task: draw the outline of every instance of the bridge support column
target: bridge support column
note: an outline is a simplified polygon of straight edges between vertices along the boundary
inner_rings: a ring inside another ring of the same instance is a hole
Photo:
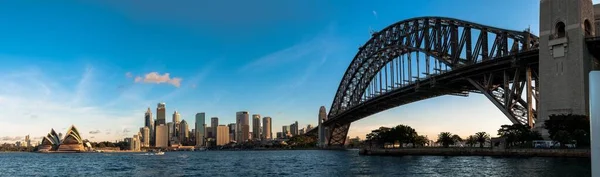
[[[593,71],[589,73],[590,92],[589,96],[590,102],[590,133],[591,143],[592,173],[592,177],[600,177],[600,168],[596,168],[600,165],[600,71]]]
[[[343,124],[337,124],[336,122],[336,124],[330,127],[329,128],[328,146],[330,147],[341,148],[345,145],[345,142],[347,138],[347,134],[349,130],[350,124],[351,123]]]

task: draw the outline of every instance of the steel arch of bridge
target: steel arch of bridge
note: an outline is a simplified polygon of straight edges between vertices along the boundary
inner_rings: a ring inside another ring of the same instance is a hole
[[[361,47],[346,71],[340,83],[328,115],[328,119],[324,124],[329,130],[328,145],[340,145],[344,143],[351,122],[375,113],[400,105],[437,96],[452,94],[464,95],[470,92],[482,93],[496,105],[512,122],[533,125],[536,115],[534,102],[537,101],[537,61],[538,37],[526,31],[515,31],[487,26],[456,19],[440,17],[420,17],[397,22],[372,35],[371,39]],[[390,95],[406,100],[397,100],[392,104],[368,108],[372,110],[352,118],[346,118],[358,109],[365,109],[382,99],[393,100]],[[419,54],[425,54],[426,72],[420,73]],[[428,88],[418,98],[410,98],[405,96],[424,88]],[[417,67],[410,63],[415,56],[416,52]],[[522,96],[524,90],[527,96],[524,100]],[[417,70],[416,77],[411,71]],[[383,75],[385,75],[385,86],[383,82]]]

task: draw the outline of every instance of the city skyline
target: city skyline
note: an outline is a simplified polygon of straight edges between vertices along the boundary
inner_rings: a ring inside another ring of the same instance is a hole
[[[308,124],[317,125],[318,108],[324,105],[328,112],[342,75],[361,45],[370,38],[369,30],[377,31],[397,21],[417,16],[441,16],[457,18],[492,26],[521,31],[529,27],[534,34],[539,33],[539,1],[508,0],[500,2],[469,1],[459,5],[454,2],[414,2],[414,7],[399,12],[402,2],[391,2],[366,3],[347,8],[324,2],[314,6],[306,2],[278,2],[278,8],[263,2],[249,3],[248,7],[264,6],[264,13],[241,9],[232,15],[213,15],[210,9],[205,12],[178,4],[169,4],[173,8],[156,9],[166,4],[148,2],[148,6],[141,7],[105,2],[85,2],[59,5],[7,2],[0,9],[3,13],[14,18],[0,19],[0,23],[12,25],[0,31],[0,59],[4,63],[0,67],[6,74],[0,77],[5,82],[0,91],[0,142],[22,141],[27,134],[34,141],[38,141],[52,128],[63,132],[70,124],[78,125],[82,136],[94,141],[112,141],[132,136],[145,123],[143,117],[149,106],[155,119],[158,114],[155,103],[167,102],[166,114],[178,111],[191,127],[196,113],[205,112],[206,118],[219,117],[222,124],[236,122],[235,112],[243,110],[273,118],[273,137],[285,125],[298,121],[301,129]],[[348,136],[362,138],[372,130],[382,126],[409,125],[422,134],[433,137],[443,130],[466,136],[482,130],[494,136],[501,124],[511,123],[485,96],[472,94],[468,97],[445,96],[409,104],[379,113],[353,123]],[[515,13],[505,13],[498,7],[512,8]],[[249,28],[238,32],[238,24],[245,24]],[[216,21],[228,21],[222,24],[204,25]],[[173,13],[174,9],[181,9],[182,13]],[[473,105],[469,109],[461,105]],[[87,12],[95,14],[86,17]]]

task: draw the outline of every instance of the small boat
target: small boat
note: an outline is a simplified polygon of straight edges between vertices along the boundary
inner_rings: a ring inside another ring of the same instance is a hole
[[[160,151],[155,153],[153,154],[155,155],[164,155],[164,152]]]

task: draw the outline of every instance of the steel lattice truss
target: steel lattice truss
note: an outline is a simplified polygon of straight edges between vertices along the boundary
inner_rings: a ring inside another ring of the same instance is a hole
[[[362,117],[347,119],[348,113],[367,108],[371,109],[370,114],[403,104],[442,95],[454,95],[465,96],[473,92],[485,94],[513,123],[533,124],[536,115],[534,102],[537,101],[537,57],[535,63],[518,61],[528,54],[537,54],[538,44],[538,37],[526,31],[516,31],[497,28],[449,18],[435,17],[421,17],[401,21],[373,34],[371,39],[361,47],[346,71],[338,88],[328,116],[329,120],[323,124],[330,129],[329,145],[340,145],[344,143],[351,122]],[[397,99],[389,96],[400,93],[406,95],[419,93],[418,97]],[[381,100],[393,100],[394,104],[379,104],[375,107],[368,107]],[[524,89],[527,96],[522,97]],[[429,94],[419,94],[425,91]]]

